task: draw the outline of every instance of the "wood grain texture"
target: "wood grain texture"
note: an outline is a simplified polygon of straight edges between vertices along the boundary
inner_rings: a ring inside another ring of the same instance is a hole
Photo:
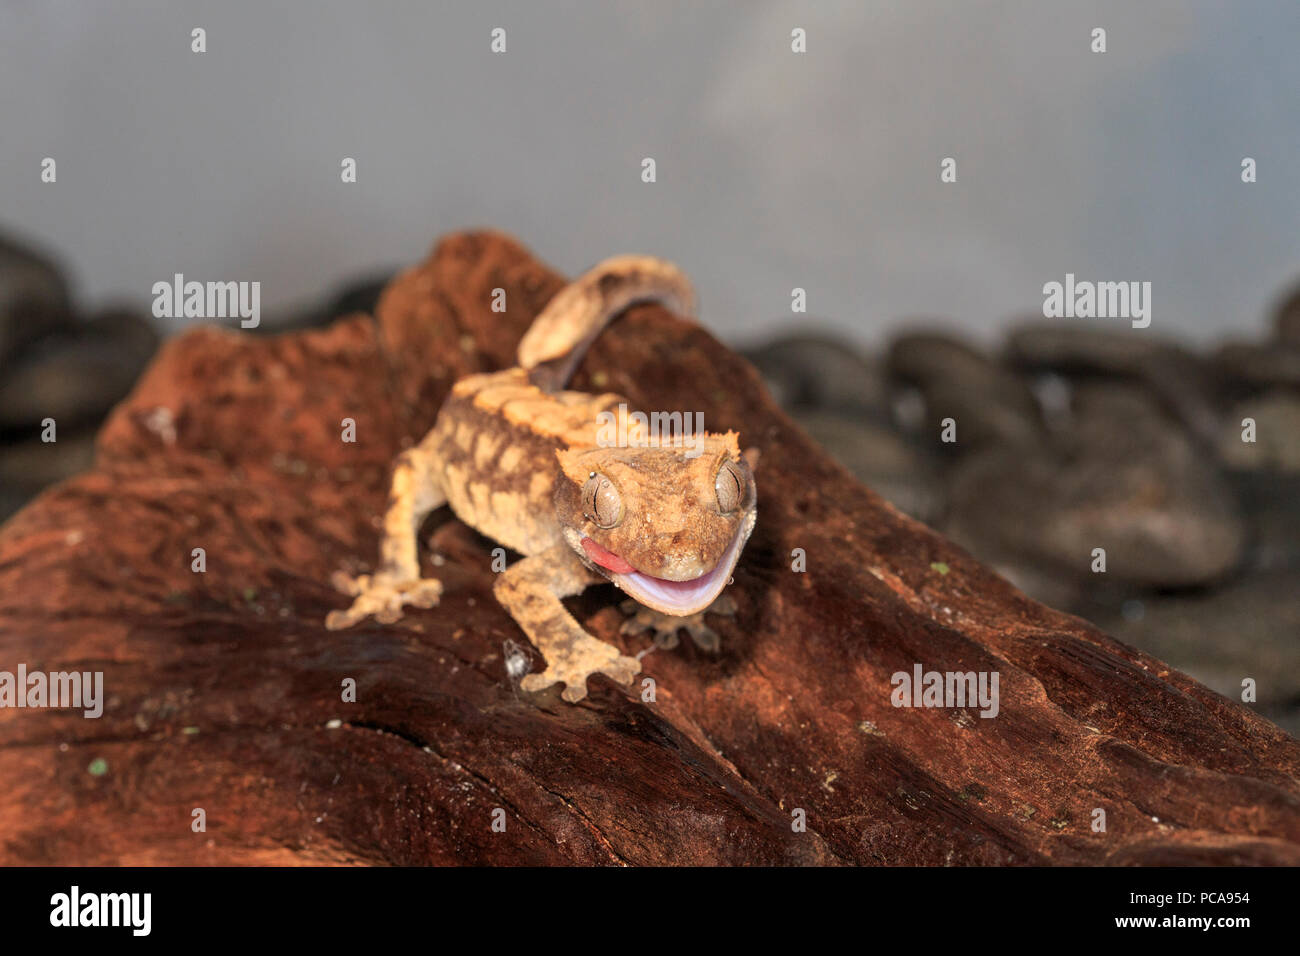
[[[424,529],[446,589],[440,607],[409,612],[399,624],[327,632],[324,614],[347,603],[327,585],[332,571],[373,561],[391,458],[424,434],[456,377],[510,365],[518,338],[563,280],[511,239],[482,231],[446,237],[426,262],[394,280],[372,318],[353,315],[326,329],[260,338],[201,329],[174,338],[101,431],[95,470],[47,492],[0,529],[0,669],[103,670],[109,703],[98,721],[55,710],[0,710],[0,863],[764,864],[1300,863],[1300,744],[1251,712],[1078,620],[1033,603],[954,546],[861,487],[774,407],[751,367],[702,331],[653,306],[636,306],[593,345],[573,387],[626,394],[643,409],[702,410],[710,431],[733,429],[758,448],[759,523],[734,577],[735,618],[710,618],[723,647],[711,656],[687,641],[642,660],[659,691],[651,705],[596,677],[582,706],[519,691],[504,662],[527,642],[492,596],[491,544],[440,512]],[[971,710],[893,708],[889,675],[920,663],[929,670],[997,670],[1001,712],[990,720]],[[591,632],[635,655],[649,641],[619,634],[618,592],[603,586],[568,604]],[[358,442],[341,442],[341,419],[356,419]],[[192,548],[206,549],[207,573],[190,571]],[[340,702],[341,681],[356,679],[358,702]],[[808,572],[790,571],[791,549],[805,549]],[[495,287],[507,290],[507,313],[490,312]],[[207,833],[191,832],[191,810],[206,810]],[[1090,831],[1095,807],[1107,810],[1107,832]],[[808,832],[791,831],[793,809],[807,811]],[[491,831],[491,812],[505,810],[506,833]]]

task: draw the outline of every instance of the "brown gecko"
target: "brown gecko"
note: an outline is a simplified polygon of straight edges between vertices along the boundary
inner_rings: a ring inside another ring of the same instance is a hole
[[[575,702],[587,696],[586,678],[600,672],[625,685],[640,671],[640,662],[586,633],[561,602],[597,583],[611,581],[642,606],[624,628],[673,635],[682,626],[705,648],[717,642],[702,616],[723,592],[756,521],[756,490],[751,468],[757,452],[740,453],[736,433],[655,436],[617,394],[594,395],[563,390],[584,353],[606,324],[633,303],[655,300],[689,316],[694,297],[687,278],[672,264],[651,257],[623,256],[605,261],[557,293],[531,325],[517,349],[518,367],[462,378],[453,387],[427,437],[395,460],[377,573],[353,577],[338,571],[334,585],[355,598],[350,608],[329,613],[327,628],[346,628],[371,615],[384,624],[401,618],[405,604],[426,609],[438,605],[442,583],[420,575],[416,536],[426,514],[446,503],[463,522],[525,557],[500,574],[493,593],[545,658],[546,669],[523,678],[522,690],[540,691],[562,681],[564,701]],[[611,445],[604,430],[612,419],[627,440]],[[724,597],[715,610],[735,607]]]

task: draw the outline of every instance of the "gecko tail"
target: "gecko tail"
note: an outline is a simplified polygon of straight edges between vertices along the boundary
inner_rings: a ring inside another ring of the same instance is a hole
[[[519,366],[529,371],[530,380],[545,391],[554,392],[564,388],[588,349],[606,325],[631,305],[643,302],[657,302],[678,313],[693,318],[695,306],[693,288],[684,273],[669,261],[647,256],[626,255],[606,259],[558,292],[536,318],[520,342],[517,354]]]

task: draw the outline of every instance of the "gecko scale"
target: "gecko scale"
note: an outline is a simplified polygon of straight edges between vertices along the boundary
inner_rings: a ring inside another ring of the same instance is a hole
[[[642,607],[627,625],[650,627],[665,635],[684,627],[704,646],[717,640],[701,619],[723,592],[756,521],[756,488],[751,468],[757,453],[741,454],[735,432],[664,439],[644,430],[644,416],[628,415],[626,398],[564,390],[584,353],[607,323],[635,302],[656,301],[689,315],[694,305],[690,283],[674,265],[652,257],[624,256],[606,260],[556,294],[534,321],[517,348],[518,367],[463,378],[454,385],[429,435],[395,460],[380,549],[380,567],[373,575],[334,574],[334,585],[355,599],[349,609],[330,612],[325,622],[330,629],[346,628],[371,615],[384,624],[400,619],[405,605],[426,608],[438,605],[443,585],[420,575],[416,537],[425,515],[445,504],[467,525],[524,556],[499,575],[493,593],[545,658],[545,670],[523,677],[521,689],[532,692],[563,682],[563,699],[573,703],[586,697],[588,677],[600,672],[625,685],[641,670],[639,661],[586,633],[561,602],[604,580],[613,582]],[[599,438],[612,416],[625,440],[612,447]],[[725,597],[713,610],[725,612]]]

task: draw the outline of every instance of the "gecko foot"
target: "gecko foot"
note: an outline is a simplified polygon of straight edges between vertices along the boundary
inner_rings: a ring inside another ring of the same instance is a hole
[[[431,578],[397,581],[382,572],[377,574],[352,576],[340,571],[332,576],[331,581],[336,589],[355,598],[350,609],[332,611],[326,616],[325,625],[330,631],[350,627],[372,614],[379,623],[394,623],[402,617],[404,604],[424,608],[435,607],[439,602],[443,587],[440,581]]]
[[[639,660],[621,654],[617,648],[589,636],[583,634],[580,638],[567,642],[563,648],[552,647],[546,652],[547,666],[541,673],[525,675],[520,684],[521,689],[527,692],[541,691],[559,682],[566,684],[560,698],[574,704],[587,696],[587,678],[601,672],[623,686],[629,684],[641,668]]]
[[[650,609],[631,599],[623,601],[619,608],[629,616],[623,623],[620,633],[634,635],[651,630],[656,646],[669,651],[679,645],[678,630],[685,630],[699,649],[713,654],[720,650],[720,636],[704,622],[704,615],[709,613],[730,616],[734,615],[737,605],[728,594],[722,594],[706,610],[685,616],[673,616]]]

